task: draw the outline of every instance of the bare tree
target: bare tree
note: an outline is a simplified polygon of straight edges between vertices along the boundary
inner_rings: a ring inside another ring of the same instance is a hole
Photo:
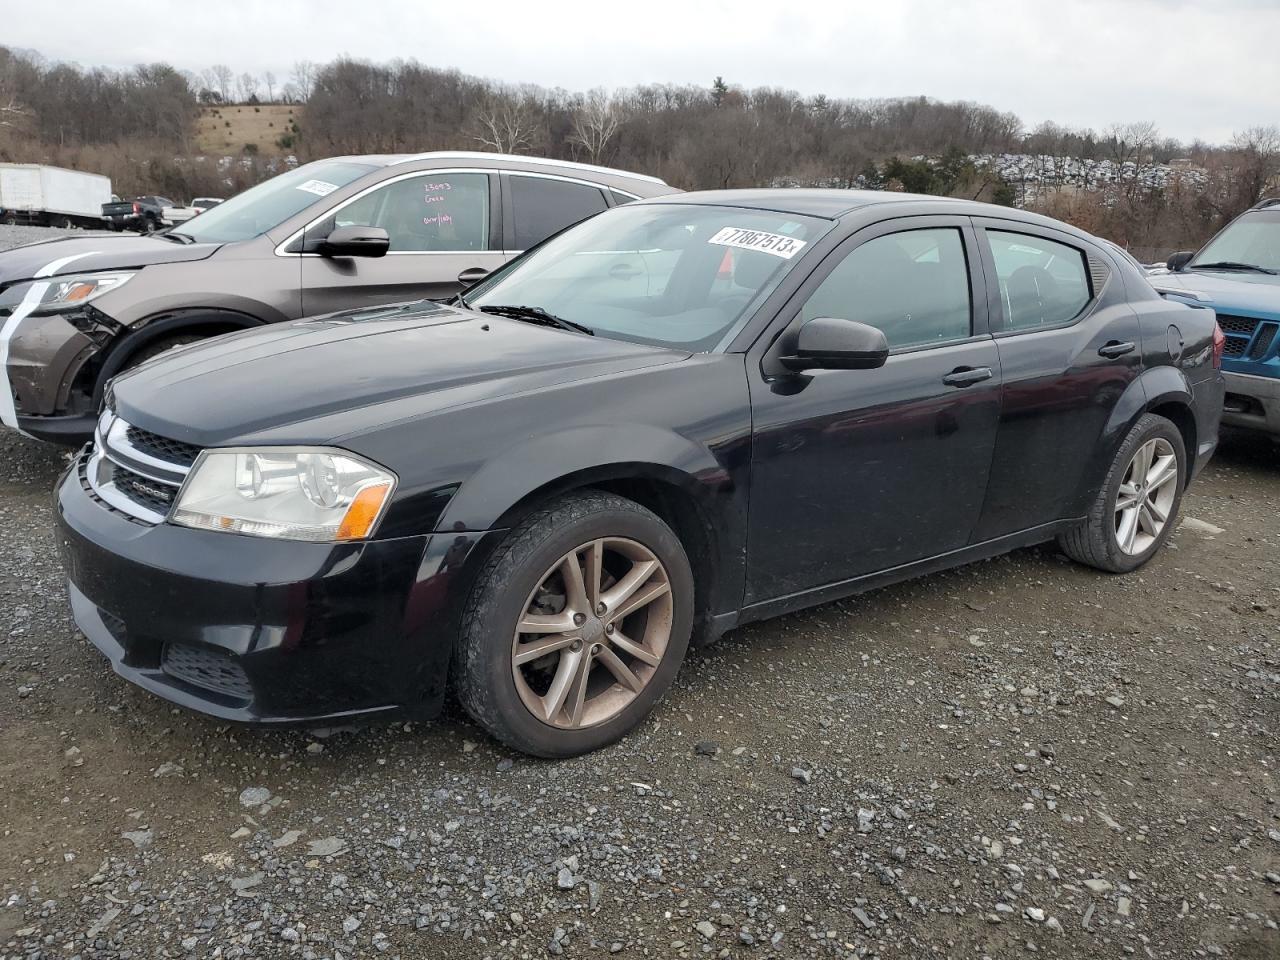
[[[20,104],[13,95],[6,96],[0,90],[0,126],[14,126],[31,116],[31,112]]]
[[[252,74],[248,72],[244,72],[239,77],[237,81],[238,98],[240,102],[246,102],[256,95],[258,84],[257,78]]]
[[[218,92],[224,102],[230,101],[232,94],[232,85],[233,73],[229,67],[223,64],[214,64],[208,72],[212,80],[212,85]]]
[[[480,130],[474,140],[498,153],[515,154],[530,147],[536,130],[536,121],[528,101],[504,94],[499,94],[489,98],[476,117]]]
[[[297,92],[297,98],[304,102],[310,98],[314,85],[317,71],[314,62],[307,60],[295,61],[293,68],[292,82]]]
[[[1153,150],[1158,137],[1158,131],[1154,123],[1147,121],[1122,124],[1114,124],[1108,127],[1104,133],[1104,144],[1110,159],[1119,165],[1131,162],[1136,163]]]
[[[274,73],[268,70],[263,73],[263,80],[266,88],[267,98],[267,102],[274,102],[276,79]]]
[[[620,124],[619,112],[606,91],[598,88],[589,93],[586,99],[574,113],[573,132],[569,139],[583,148],[593,163],[600,163],[604,157],[609,144],[617,132]]]

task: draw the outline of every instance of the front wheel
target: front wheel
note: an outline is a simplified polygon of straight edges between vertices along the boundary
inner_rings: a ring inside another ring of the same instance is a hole
[[[638,725],[673,682],[688,645],[693,619],[693,577],[685,551],[673,531],[654,514],[631,500],[590,490],[552,503],[518,525],[486,564],[475,585],[461,625],[455,653],[454,686],[460,702],[475,721],[501,741],[532,755],[558,758],[578,755],[614,742]]]
[[[1186,452],[1182,435],[1170,420],[1152,413],[1140,418],[1121,445],[1084,523],[1057,538],[1060,548],[1073,560],[1110,572],[1128,572],[1145,564],[1169,538],[1175,524],[1187,476]]]

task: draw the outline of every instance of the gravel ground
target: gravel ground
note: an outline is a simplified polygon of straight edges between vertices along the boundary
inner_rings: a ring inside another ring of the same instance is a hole
[[[0,224],[0,250],[8,249],[19,246],[67,236],[76,237],[99,235],[110,235],[110,231],[102,230],[66,229],[47,227],[15,226]]]
[[[1275,957],[1280,955],[1280,811],[1276,745],[1280,724],[1280,448],[1254,438],[1232,438],[1184,502],[1185,521],[1165,553],[1137,575],[1111,578],[1073,565],[1045,546],[736,631],[690,661],[657,713],[624,743],[586,758],[553,764],[509,754],[456,715],[426,725],[403,720],[342,729],[271,732],[231,727],[174,709],[118,680],[71,623],[50,527],[49,490],[65,459],[61,452],[0,430],[0,958],[175,958],[790,957]]]

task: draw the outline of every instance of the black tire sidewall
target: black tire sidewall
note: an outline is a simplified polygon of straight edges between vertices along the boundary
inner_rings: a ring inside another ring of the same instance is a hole
[[[1119,573],[1134,570],[1148,562],[1164,545],[1177,523],[1187,475],[1186,451],[1183,438],[1174,424],[1165,418],[1148,413],[1138,423],[1122,445],[1115,459],[1101,519],[1103,537],[1108,558]],[[1167,522],[1153,543],[1141,554],[1128,554],[1119,546],[1114,526],[1115,505],[1130,462],[1138,449],[1147,442],[1158,437],[1165,439],[1173,449],[1177,466],[1176,491]]]
[[[693,621],[694,584],[689,563],[679,539],[660,519],[643,509],[606,507],[567,524],[557,521],[554,510],[541,519],[549,535],[516,547],[476,587],[485,592],[474,606],[477,616],[463,627],[462,643],[473,645],[469,652],[473,667],[469,681],[485,685],[488,716],[475,718],[503,740],[524,751],[541,757],[560,758],[586,753],[617,741],[641,722],[674,681],[688,647]],[[516,624],[524,612],[528,597],[552,565],[574,548],[600,537],[621,537],[637,541],[652,551],[665,566],[673,594],[672,629],[665,656],[644,690],[616,717],[592,727],[575,730],[558,729],[534,717],[525,706],[517,690],[511,667],[511,649]]]

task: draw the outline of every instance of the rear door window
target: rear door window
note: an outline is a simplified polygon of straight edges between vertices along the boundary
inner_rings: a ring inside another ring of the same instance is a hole
[[[605,210],[609,206],[601,189],[591,185],[555,179],[512,174],[508,179],[512,218],[512,234],[510,242],[512,250],[527,250],[552,235],[569,226]]]
[[[996,268],[1004,316],[1004,331],[1026,331],[1069,323],[1080,314],[1092,297],[1085,255],[1082,251],[1069,245],[1037,236],[987,229],[986,234]]]

